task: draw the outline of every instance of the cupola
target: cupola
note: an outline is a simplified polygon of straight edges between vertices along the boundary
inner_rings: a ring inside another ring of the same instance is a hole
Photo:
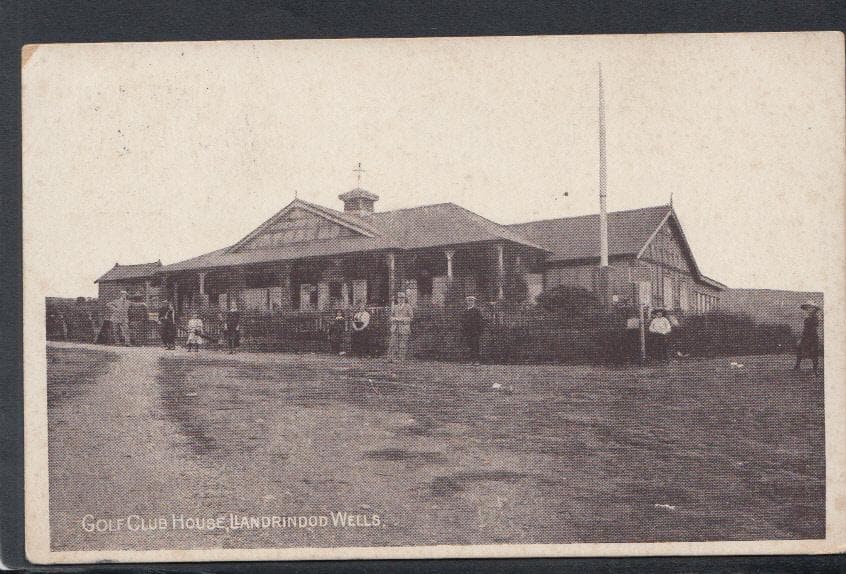
[[[357,187],[349,191],[338,196],[344,203],[344,212],[352,213],[361,216],[368,216],[374,212],[374,204],[379,198],[379,196],[359,187]]]

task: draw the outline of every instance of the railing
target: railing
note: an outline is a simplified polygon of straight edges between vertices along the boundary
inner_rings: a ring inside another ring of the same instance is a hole
[[[241,344],[250,349],[269,351],[274,350],[316,351],[328,349],[328,332],[335,319],[335,313],[331,311],[265,311],[248,310],[240,312]],[[225,328],[225,314],[213,308],[197,310],[197,315],[203,322],[203,333],[213,340],[219,340]],[[367,307],[371,317],[370,327],[371,337],[377,340],[386,338],[388,319],[391,309],[384,307]],[[187,326],[190,315],[177,317],[177,334],[179,342],[188,337]],[[344,310],[345,333],[351,332],[354,310]],[[148,339],[147,345],[159,341],[157,332]]]

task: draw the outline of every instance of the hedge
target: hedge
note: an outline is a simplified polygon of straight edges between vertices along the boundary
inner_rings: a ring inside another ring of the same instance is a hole
[[[483,361],[502,363],[617,363],[633,359],[638,353],[638,343],[626,339],[625,322],[630,313],[622,309],[607,313],[581,310],[577,316],[561,312],[549,312],[539,307],[511,309],[486,306],[484,310],[487,320],[481,341]],[[679,324],[673,331],[670,342],[671,352],[689,356],[745,355],[794,352],[797,336],[788,325],[757,324],[749,315],[718,312],[701,315],[678,316]],[[328,313],[247,313],[242,314],[242,345],[245,350],[312,352],[329,351],[327,328],[332,315]],[[460,333],[460,308],[417,308],[412,325],[411,352],[417,358],[455,361],[464,359],[468,355]],[[96,301],[47,301],[47,339],[94,342],[107,313],[105,306]],[[130,308],[130,323],[133,341],[137,344],[158,344],[157,323],[148,320],[146,306],[133,303]],[[376,354],[386,351],[388,336],[387,310],[377,308],[372,314],[371,338]],[[221,315],[214,308],[200,312],[208,333],[219,334],[221,327]],[[348,336],[344,347],[350,346]]]

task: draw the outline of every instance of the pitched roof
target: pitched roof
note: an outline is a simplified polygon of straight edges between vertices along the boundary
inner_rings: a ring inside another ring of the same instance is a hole
[[[447,203],[375,213],[366,217],[335,210],[297,199],[238,242],[232,246],[163,267],[161,272],[171,272],[195,269],[232,266],[333,255],[391,249],[416,249],[487,241],[506,240],[540,250],[544,248],[502,225],[497,224],[455,204]],[[359,236],[299,242],[262,250],[239,250],[240,247],[294,207],[305,208],[363,233]]]
[[[397,239],[400,246],[405,249],[415,249],[478,242],[504,240],[545,251],[546,248],[503,225],[498,224],[453,203],[442,203],[420,207],[375,213],[367,218],[386,235]]]
[[[115,263],[116,265],[94,282],[112,281],[132,279],[138,279],[155,276],[162,266],[161,260],[155,262],[138,264],[122,265]]]
[[[608,214],[609,258],[628,257],[639,257],[657,232],[664,221],[670,218],[674,219],[683,247],[687,254],[692,265],[694,276],[703,282],[717,289],[727,289],[726,285],[703,275],[699,269],[675,212],[670,205],[657,206],[624,211],[611,212]],[[599,214],[591,214],[583,216],[536,221],[509,225],[510,229],[546,247],[552,254],[547,260],[552,262],[583,261],[599,261]]]
[[[270,227],[294,209],[303,209],[351,229],[360,234],[371,237],[377,233],[364,219],[353,215],[301,200],[295,199],[239,241],[226,249],[229,252],[234,252]]]
[[[505,240],[550,253],[547,261],[558,262],[584,260],[598,260],[599,247],[598,214],[506,225],[500,225],[453,203],[444,203],[376,213],[366,216],[344,212],[296,199],[236,244],[196,257],[158,268],[161,273],[234,266],[392,249],[406,250],[449,246],[470,243]],[[298,242],[277,247],[257,250],[241,250],[240,247],[294,208],[305,209],[353,229],[358,236]],[[671,206],[659,206],[608,213],[609,257],[639,256],[664,221],[675,214]],[[717,288],[726,288],[721,284],[700,274],[679,224],[682,242],[692,261],[695,276]]]
[[[575,217],[552,219],[508,225],[509,229],[543,246],[553,253],[548,261],[562,261],[599,258],[599,214],[592,214]],[[657,230],[659,226],[672,211],[670,206],[665,205],[608,213],[609,257],[637,256]]]

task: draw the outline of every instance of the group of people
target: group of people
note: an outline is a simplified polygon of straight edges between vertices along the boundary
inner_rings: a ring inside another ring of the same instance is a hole
[[[408,359],[414,309],[404,291],[399,291],[390,310],[388,348],[388,359],[401,361]],[[671,334],[679,322],[662,308],[653,308],[650,313],[644,333],[647,355],[658,361],[668,361]],[[486,321],[483,313],[477,306],[477,299],[473,295],[465,297],[466,304],[458,319],[461,337],[469,360],[476,365],[481,361],[481,339]],[[803,359],[811,359],[814,372],[818,372],[820,347],[819,328],[819,306],[811,301],[800,306],[806,313],[802,334],[798,342],[795,369],[799,369]],[[350,351],[357,356],[366,357],[375,355],[373,331],[370,313],[363,302],[359,301],[351,318]],[[111,315],[102,328],[115,343],[131,346],[129,318],[130,303],[126,291],[121,291],[120,296],[106,305]],[[177,330],[176,312],[172,303],[163,300],[158,313],[159,333],[164,349],[173,350],[176,346]],[[240,312],[234,304],[221,318],[224,328],[222,335],[230,354],[235,353],[240,344]],[[206,333],[202,319],[195,311],[187,322],[186,348],[197,353],[205,341],[218,339]],[[348,323],[343,311],[338,308],[328,330],[330,350],[336,354],[344,354],[343,345]],[[639,360],[641,353],[641,317],[630,317],[626,325],[626,343],[631,359]]]
[[[373,341],[371,319],[371,315],[362,301],[358,300],[350,322],[351,331],[350,342],[350,350],[353,355],[364,357],[373,355],[375,351]],[[347,329],[347,319],[342,309],[336,309],[335,315],[328,328],[328,337],[331,352],[337,355],[344,355],[344,340]]]
[[[226,341],[228,353],[233,355],[240,345],[240,313],[234,303],[220,319],[223,325],[222,338]],[[191,315],[186,327],[187,336],[186,345],[188,352],[199,352],[200,347],[207,341],[219,342],[219,338],[207,334],[203,321],[195,310]],[[176,328],[174,308],[169,302],[164,301],[160,309],[158,318],[161,339],[166,349],[171,350],[175,348]]]
[[[414,314],[414,307],[409,303],[406,291],[399,291],[396,295],[396,301],[390,308],[387,356],[390,361],[403,361],[408,359]],[[479,364],[481,357],[480,341],[485,321],[483,314],[477,306],[477,299],[473,295],[466,297],[466,307],[459,316],[460,330],[469,359],[475,364]],[[375,352],[370,312],[366,308],[362,301],[358,301],[350,322],[350,350],[353,355],[363,357],[373,356]],[[345,354],[343,347],[344,339],[347,328],[347,319],[342,309],[336,309],[334,318],[327,329],[330,349],[333,354]]]
[[[820,307],[814,302],[810,300],[799,306],[806,314],[801,335],[796,345],[796,358],[794,370],[799,370],[803,360],[811,359],[813,372],[817,373],[819,368],[819,357],[821,349],[819,330],[820,325],[819,318]],[[647,356],[659,361],[668,361],[670,341],[674,327],[678,327],[678,321],[673,317],[669,317],[664,308],[654,308],[650,314],[650,318],[646,324],[645,339]],[[630,317],[627,322],[627,333],[626,342],[630,357],[636,360],[640,358],[641,350],[640,317]]]
[[[129,316],[130,302],[126,291],[121,291],[118,298],[106,304],[110,318],[104,321],[97,342],[112,342],[129,347],[132,343]],[[157,316],[159,334],[163,347],[167,350],[175,350],[178,331],[176,312],[173,304],[166,300],[161,302]],[[185,342],[188,351],[198,352],[203,342],[217,339],[207,334],[203,322],[198,313],[194,312],[190,317],[185,328],[187,334]],[[225,327],[223,335],[230,353],[234,353],[240,343],[240,314],[234,305],[221,318]]]
[[[389,324],[388,356],[390,360],[407,360],[409,349],[409,341],[411,334],[411,325],[413,318],[413,307],[408,301],[407,292],[399,291],[396,297],[396,302],[391,306]],[[361,357],[370,357],[376,353],[371,315],[361,299],[356,304],[350,323],[350,350],[353,355]],[[341,355],[345,354],[343,347],[347,321],[342,309],[336,309],[334,318],[329,327],[328,334],[331,353]]]

